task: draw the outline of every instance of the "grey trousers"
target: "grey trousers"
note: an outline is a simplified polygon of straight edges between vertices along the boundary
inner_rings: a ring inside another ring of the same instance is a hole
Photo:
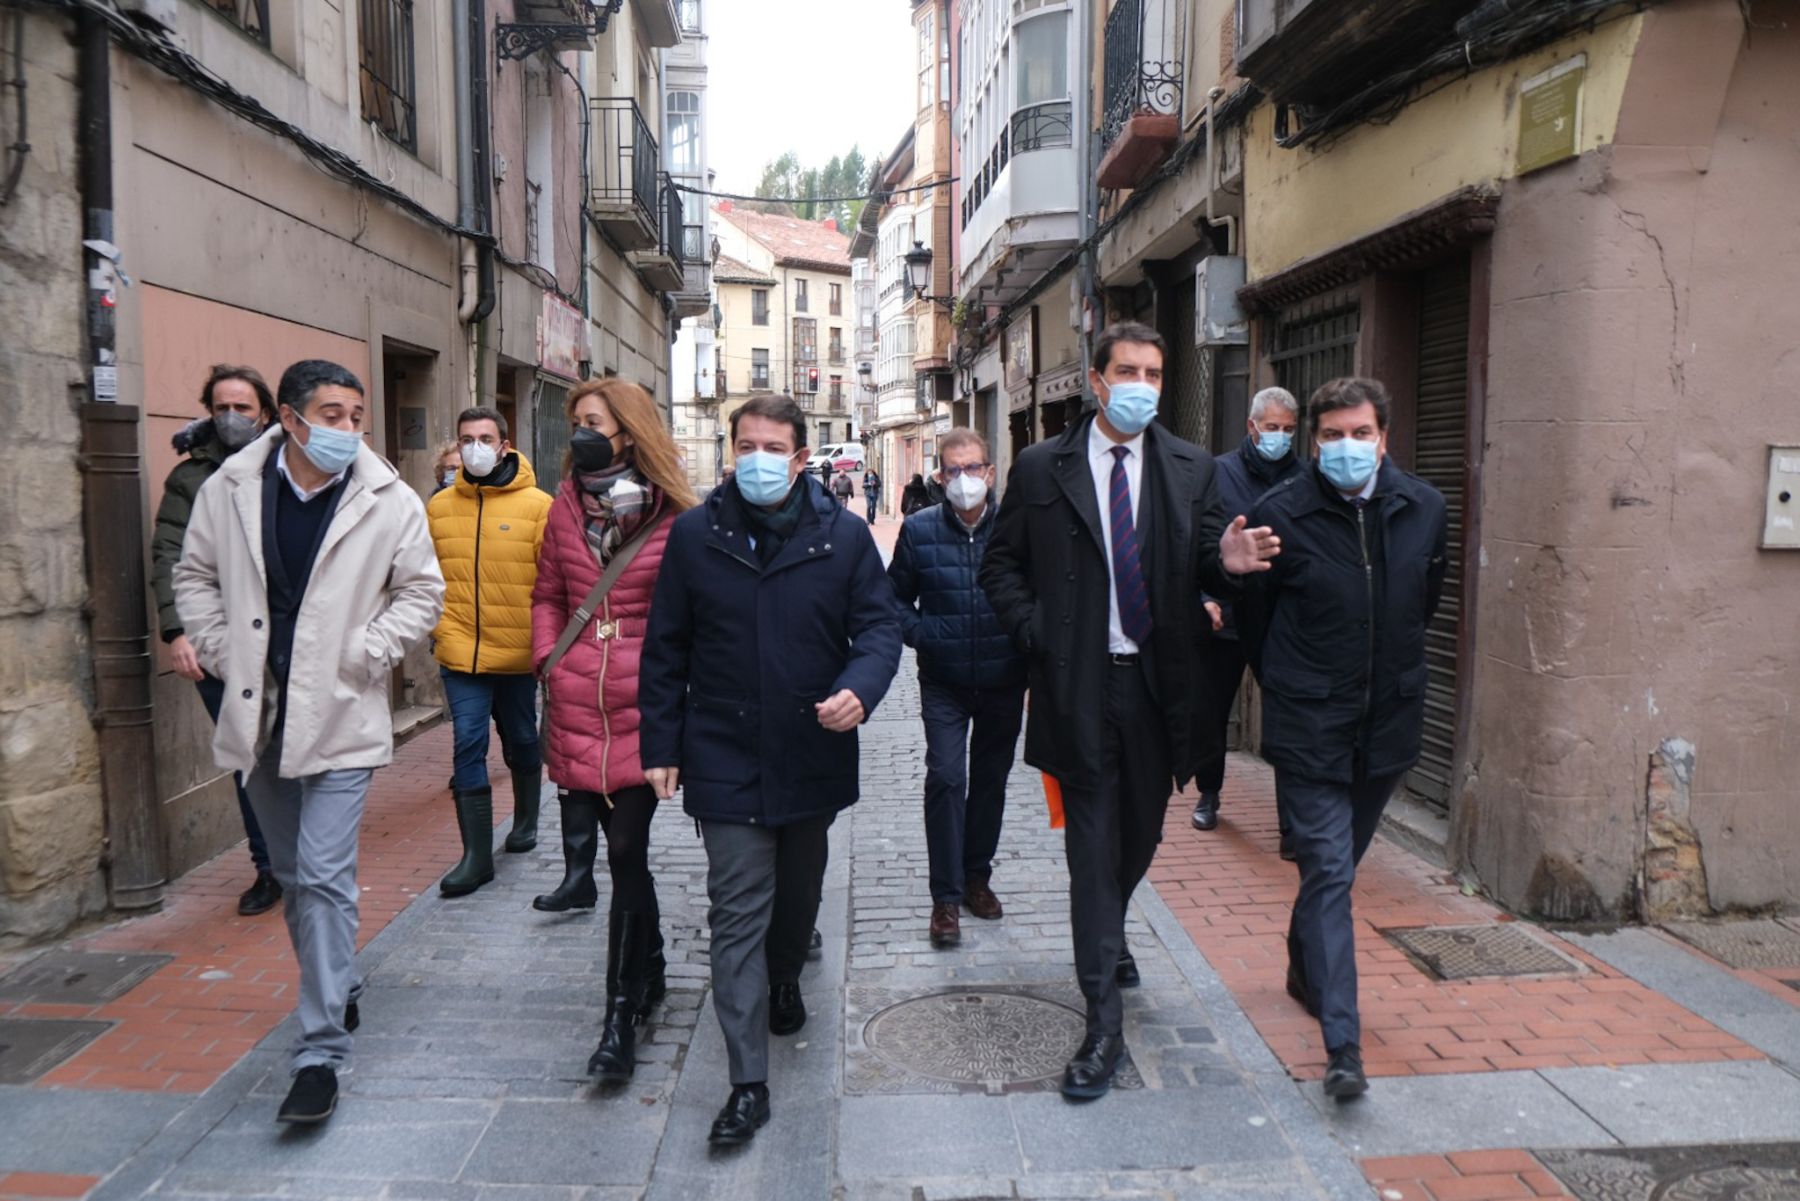
[[[796,982],[818,911],[833,814],[780,827],[703,821],[702,830],[708,857],[710,950],[714,1007],[727,1047],[732,1085],[768,1081],[768,995],[772,974],[791,976]]]
[[[297,1013],[302,1031],[291,1062],[291,1071],[318,1064],[336,1069],[348,1058],[352,1039],[344,1024],[345,1006],[362,991],[354,966],[358,920],[357,852],[359,827],[373,771],[369,769],[332,771],[290,780],[278,777],[281,743],[277,738],[263,753],[245,787],[268,846],[271,869],[284,890],[284,915],[301,975]]]

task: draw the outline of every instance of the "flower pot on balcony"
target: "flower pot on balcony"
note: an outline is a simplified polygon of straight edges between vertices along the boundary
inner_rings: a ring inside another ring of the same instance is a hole
[[[1181,123],[1176,115],[1144,110],[1129,116],[1107,149],[1100,166],[1098,181],[1102,188],[1115,190],[1137,187],[1164,161],[1179,139]]]

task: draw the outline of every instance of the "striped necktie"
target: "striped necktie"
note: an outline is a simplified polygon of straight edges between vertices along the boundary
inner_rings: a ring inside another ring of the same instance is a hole
[[[1111,451],[1115,460],[1111,471],[1109,497],[1113,576],[1122,630],[1127,638],[1140,645],[1148,639],[1152,625],[1146,585],[1142,572],[1125,459],[1130,452],[1125,446],[1114,446]]]

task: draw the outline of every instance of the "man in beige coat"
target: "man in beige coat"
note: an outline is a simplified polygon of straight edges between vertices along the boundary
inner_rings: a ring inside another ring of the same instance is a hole
[[[302,977],[298,1007],[301,1035],[292,1063],[293,1083],[277,1119],[289,1123],[321,1123],[335,1110],[338,1070],[349,1053],[356,1015],[357,835],[372,771],[390,762],[394,746],[386,679],[410,647],[422,641],[439,619],[445,589],[419,498],[359,435],[366,402],[357,376],[335,363],[308,359],[284,372],[277,395],[280,424],[228,461],[200,490],[173,578],[176,606],[200,664],[226,686],[212,749],[220,767],[241,772],[284,894],[286,920]]]

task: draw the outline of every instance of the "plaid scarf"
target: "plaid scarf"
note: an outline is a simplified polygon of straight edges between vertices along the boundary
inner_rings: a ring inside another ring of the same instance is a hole
[[[587,540],[598,561],[604,566],[621,545],[628,541],[660,507],[661,493],[637,472],[630,461],[593,473],[573,472],[576,489],[586,518],[585,529]]]

